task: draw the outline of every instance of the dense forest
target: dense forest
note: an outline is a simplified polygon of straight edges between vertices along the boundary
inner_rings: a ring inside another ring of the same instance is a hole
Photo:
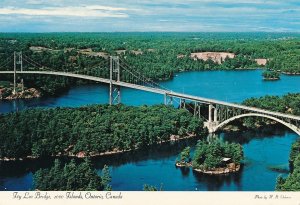
[[[219,168],[225,165],[221,162],[224,157],[229,158],[236,164],[240,164],[244,157],[243,149],[241,145],[236,143],[221,142],[220,140],[215,140],[209,143],[206,141],[201,140],[197,143],[192,163],[193,164],[193,168],[203,170]]]
[[[298,139],[292,146],[291,152],[290,155],[290,161],[289,159],[290,165],[290,173],[287,178],[282,178],[284,177],[280,176],[277,178],[276,189],[278,191],[299,191],[300,189],[300,142]]]
[[[172,78],[174,73],[183,71],[196,70],[234,69],[245,68],[255,68],[260,67],[254,59],[267,59],[267,67],[281,72],[294,73],[300,73],[299,57],[300,51],[300,36],[297,34],[281,33],[49,33],[45,34],[9,33],[0,33],[0,69],[13,70],[13,60],[7,61],[8,58],[12,59],[12,55],[13,51],[22,51],[24,55],[31,59],[24,58],[24,69],[54,69],[58,71],[64,71],[80,73],[104,77],[108,74],[107,70],[108,66],[108,55],[120,55],[122,60],[136,70],[152,80],[160,80]],[[51,94],[55,94],[73,84],[79,82],[74,79],[61,77],[41,76],[23,76],[27,87],[31,86],[41,89],[44,93]],[[235,58],[221,58],[221,64],[209,58],[205,61],[201,59],[196,60],[190,57],[192,52],[226,52],[235,54]],[[6,75],[1,75],[1,80],[11,80],[12,76]]]
[[[100,191],[104,190],[107,191],[111,190],[111,186],[109,184],[111,180],[109,169],[106,165],[102,171],[101,176],[98,176],[96,170],[92,166],[90,160],[86,158],[83,163],[76,163],[75,160],[71,160],[69,163],[63,164],[60,160],[56,159],[53,166],[49,168],[44,169],[40,169],[34,173],[34,190],[49,191]]]
[[[295,115],[300,115],[300,93],[299,93],[294,94],[290,93],[282,96],[269,96],[269,95],[258,98],[250,98],[244,101],[243,104],[248,106],[260,108],[268,110],[290,114]]]
[[[289,114],[296,115],[300,116],[300,96],[299,92],[294,94],[290,93],[282,96],[271,96],[269,95],[257,98],[250,98],[244,101],[243,104],[247,106],[260,108],[273,111]],[[264,125],[269,124],[270,120],[259,117],[247,117],[249,118],[242,119],[238,122],[240,122],[247,128],[257,128],[257,125]]]
[[[136,149],[153,144],[160,143],[169,140],[171,135],[177,135],[180,137],[184,137],[188,135],[200,135],[203,131],[203,122],[187,111],[163,105],[134,107],[122,105],[113,106],[105,105],[96,105],[77,108],[34,109],[32,109],[0,116],[0,158],[17,158],[29,156],[39,157],[44,156],[75,155],[96,155],[99,153]]]
[[[288,94],[281,97],[277,96],[266,96],[259,98],[251,98],[243,102],[245,105],[258,107],[279,112],[296,115],[300,115],[300,94]],[[298,140],[293,144],[291,149],[289,162],[290,166],[290,173],[286,179],[281,176],[277,177],[276,190],[279,191],[299,191],[300,189],[300,141]],[[249,126],[254,124],[259,119],[249,118],[244,122],[247,122]],[[262,120],[259,122],[262,123]]]

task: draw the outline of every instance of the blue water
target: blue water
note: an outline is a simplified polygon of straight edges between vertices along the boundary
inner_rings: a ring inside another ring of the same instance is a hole
[[[282,95],[289,92],[293,93],[300,92],[300,76],[293,76],[281,75],[281,80],[275,81],[266,81],[262,80],[262,70],[242,70],[240,71],[214,71],[190,72],[180,73],[174,80],[161,83],[162,85],[175,91],[215,99],[232,102],[241,102],[246,99],[252,97],[259,97],[267,95]]]
[[[245,70],[243,71],[215,71],[187,72],[178,74],[174,79],[159,83],[163,86],[174,91],[215,99],[231,102],[241,102],[245,99],[252,97],[258,97],[266,95],[282,95],[290,92],[293,93],[300,92],[300,76],[292,76],[282,75],[281,80],[275,81],[262,81],[261,70]],[[10,101],[0,102],[0,112],[3,113],[19,110],[32,107],[52,107],[65,106],[76,107],[91,104],[104,103],[108,103],[108,85],[97,84],[95,85],[91,85],[77,86],[72,88],[68,91],[58,97],[54,97],[38,99]],[[122,103],[129,105],[138,105],[147,104],[149,105],[163,103],[164,100],[162,95],[155,94],[122,87],[121,92]]]
[[[217,136],[227,141],[240,142],[243,146],[246,160],[244,166],[240,172],[226,176],[208,176],[195,173],[189,169],[175,168],[174,163],[178,154],[187,143],[193,147],[197,140],[171,145],[166,145],[155,149],[143,150],[139,153],[123,154],[116,156],[102,157],[93,161],[99,172],[105,164],[110,165],[112,176],[112,186],[114,190],[142,190],[144,184],[150,184],[158,187],[162,186],[163,190],[221,190],[232,191],[236,190],[243,191],[270,191],[274,190],[276,178],[280,173],[269,168],[275,165],[288,169],[288,161],[291,144],[299,137],[288,130],[277,129],[270,133],[261,131],[234,133],[221,133]],[[247,98],[268,95],[279,95],[300,92],[300,76],[288,76],[282,75],[280,81],[263,81],[261,76],[262,70],[251,70],[247,71],[213,71],[180,73],[172,80],[160,83],[165,87],[179,92],[232,102],[241,102]],[[49,98],[0,102],[0,112],[4,113],[34,107],[50,107],[65,106],[76,107],[84,105],[108,102],[108,86],[98,84],[94,85],[75,86],[61,96]],[[25,164],[19,165],[7,165],[0,163],[1,168],[6,167],[5,171],[0,171],[0,190],[30,190],[32,186],[32,172],[37,169],[36,165]],[[122,88],[122,103],[130,105],[153,104],[163,103],[163,96],[129,89]],[[19,172],[9,171],[13,169]]]

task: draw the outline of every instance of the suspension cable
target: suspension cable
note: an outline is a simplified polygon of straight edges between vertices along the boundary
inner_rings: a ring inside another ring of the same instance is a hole
[[[13,54],[11,55],[7,58],[6,59],[0,66],[0,67],[5,68],[5,66],[7,66],[10,62],[11,61],[13,60]]]
[[[129,72],[133,75],[143,81],[147,81],[145,82],[149,84],[150,83],[156,86],[161,89],[169,91],[172,91],[159,84],[151,80],[150,80],[140,73],[134,70],[132,70],[129,68],[132,68],[122,59],[120,59],[121,63],[125,65],[125,67],[126,65],[129,70],[130,69],[130,70],[131,71],[127,70],[123,65],[122,68],[123,68]],[[133,72],[137,73],[134,75]],[[141,77],[139,77],[137,76],[141,76]],[[141,78],[142,76],[142,79]]]

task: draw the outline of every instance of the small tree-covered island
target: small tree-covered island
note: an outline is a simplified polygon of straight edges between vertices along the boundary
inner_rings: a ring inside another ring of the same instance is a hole
[[[264,71],[262,74],[264,80],[279,80],[280,78],[280,73],[276,71]]]
[[[193,159],[191,162],[190,153],[190,147],[186,147],[179,155],[178,159],[176,161],[176,166],[181,167],[187,166],[188,167],[192,167],[194,171],[206,174],[217,175],[221,174],[225,174],[233,172],[236,172],[240,170],[241,162],[244,157],[242,145],[235,143],[222,142],[219,140],[215,140],[211,142],[201,140],[197,143],[194,154]]]

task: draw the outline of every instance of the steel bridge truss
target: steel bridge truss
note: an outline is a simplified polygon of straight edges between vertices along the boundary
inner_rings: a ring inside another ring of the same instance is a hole
[[[300,135],[300,118],[291,118],[288,116],[280,116],[275,112],[272,114],[267,114],[264,112],[257,111],[229,106],[215,103],[210,103],[198,100],[196,100],[165,94],[165,105],[174,105],[174,101],[179,103],[177,108],[186,109],[193,113],[195,117],[202,118],[204,121],[204,125],[210,133],[214,133],[219,129],[225,126],[229,123],[235,120],[247,117],[257,117],[269,119],[280,123],[286,126]]]

